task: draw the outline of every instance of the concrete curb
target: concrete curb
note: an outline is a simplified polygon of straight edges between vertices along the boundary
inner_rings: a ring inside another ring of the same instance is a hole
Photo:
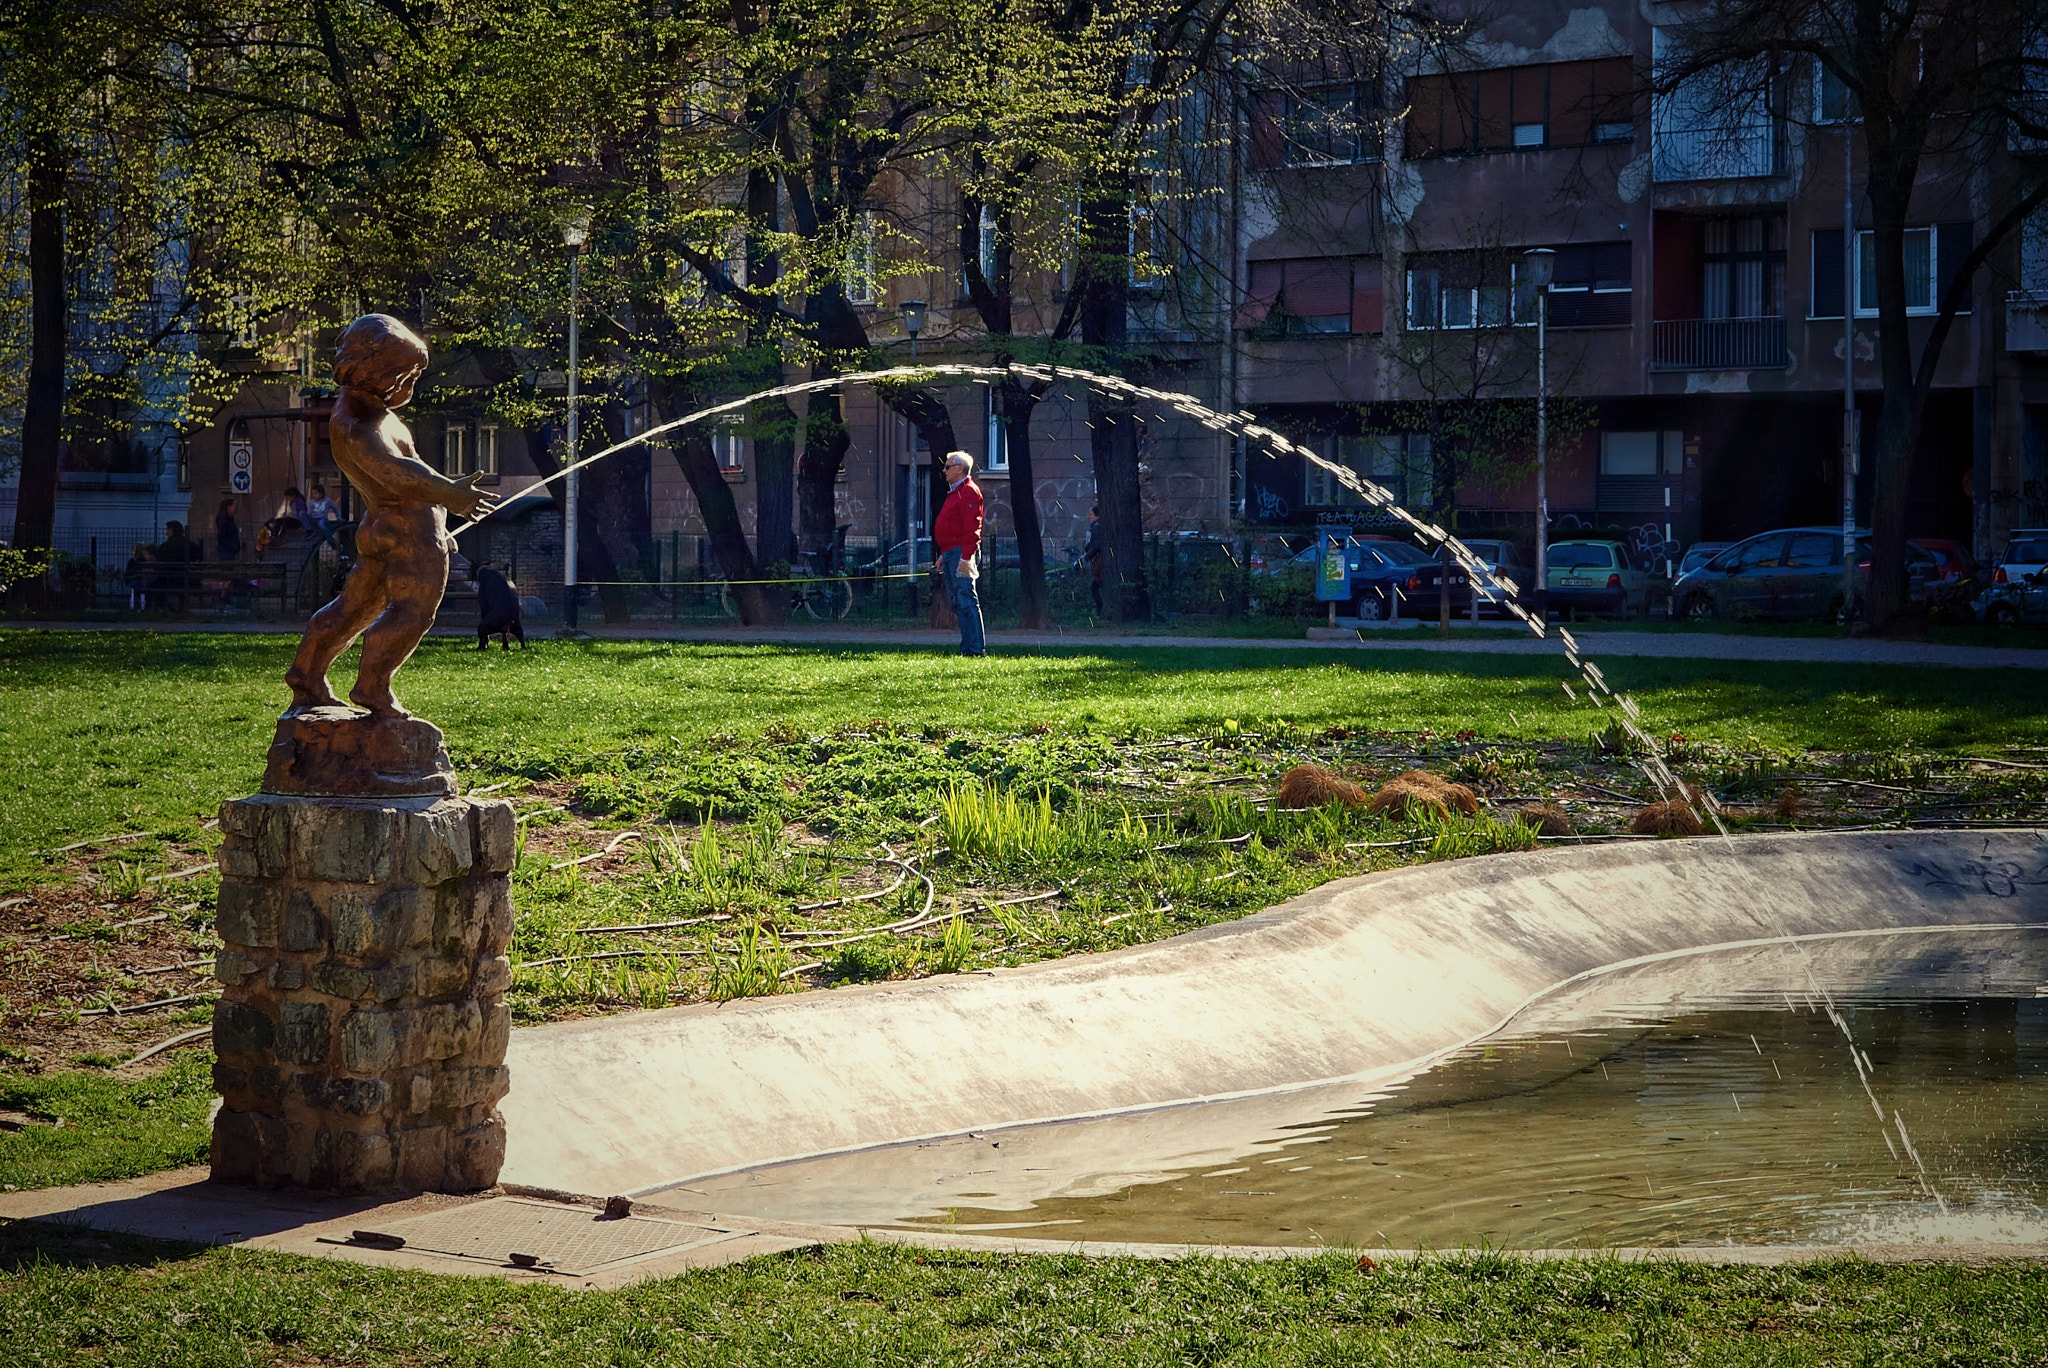
[[[1285,1093],[1341,1082],[1377,1085],[1413,1075],[1450,1050],[1494,1031],[1529,1005],[1586,977],[1708,949],[1767,946],[1786,936],[1827,939],[1917,928],[2000,928],[2048,925],[2048,846],[2033,830],[1779,835],[1567,849],[1423,866],[1336,882],[1264,913],[1141,947],[1000,971],[635,1014],[515,1032],[504,1181],[585,1193],[650,1192],[723,1171],[977,1131]]]

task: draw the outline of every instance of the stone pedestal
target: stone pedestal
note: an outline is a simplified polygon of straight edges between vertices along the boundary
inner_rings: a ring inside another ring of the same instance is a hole
[[[350,707],[313,708],[285,715],[278,724],[268,756],[262,791],[267,794],[385,797],[454,796],[458,789],[441,730],[419,717],[376,717]]]
[[[397,1188],[461,1193],[495,1183],[506,1143],[496,1103],[507,1090],[509,962],[504,954],[513,926],[508,882],[516,848],[511,804],[449,797],[346,797],[267,793],[222,805],[217,976],[225,988],[214,1015],[215,1081],[224,1103],[214,1122],[211,1159],[215,1179],[352,1191]]]

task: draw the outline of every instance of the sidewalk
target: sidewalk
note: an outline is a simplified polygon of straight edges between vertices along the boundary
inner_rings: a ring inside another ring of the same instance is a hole
[[[1949,645],[1891,640],[1747,636],[1723,633],[1667,634],[1586,630],[1571,631],[1582,655],[1595,658],[1621,657],[1912,666],[1959,669],[2048,670],[2048,649]],[[1242,651],[1411,652],[1457,654],[1559,655],[1556,625],[1549,638],[1486,636],[1435,638],[1368,630],[1359,641],[1119,633],[1108,631],[989,631],[988,643],[996,651],[1176,648]],[[959,640],[954,632],[912,627],[791,626],[772,628],[640,625],[616,628],[593,623],[585,636],[601,640],[953,649]],[[168,623],[44,622],[0,624],[0,631],[69,630],[296,634],[299,629],[291,623]],[[529,628],[533,640],[550,640],[553,628],[544,622]],[[435,636],[473,637],[473,629],[436,628]]]

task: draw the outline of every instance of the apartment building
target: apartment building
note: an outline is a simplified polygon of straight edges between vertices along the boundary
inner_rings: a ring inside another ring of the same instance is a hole
[[[1546,470],[1553,536],[1591,527],[1628,529],[1642,540],[1733,539],[1778,524],[1840,521],[1845,387],[1863,415],[1877,406],[1875,288],[1864,209],[1845,251],[1845,154],[1854,115],[1839,85],[1808,64],[1786,71],[1767,102],[1725,101],[1703,87],[1652,99],[1647,81],[1662,40],[1654,6],[1518,4],[1449,70],[1419,69],[1376,88],[1354,81],[1255,94],[1248,138],[1258,193],[1248,236],[1246,302],[1238,323],[1242,400],[1281,427],[1316,434],[1324,452],[1424,499],[1431,436],[1412,420],[1416,399],[1534,393],[1534,311],[1516,289],[1528,248],[1555,249],[1546,333],[1547,392],[1567,397]],[[1910,529],[1998,548],[2011,525],[2043,516],[2044,290],[2048,257],[2032,229],[1972,282],[1971,304],[1944,347],[1928,418],[1933,448],[1912,491]],[[1927,159],[1914,199],[1906,252],[1916,351],[1944,288],[1987,224],[1993,179],[2014,169],[1938,154]],[[1337,483],[1300,461],[1252,454],[1245,469],[1247,520],[1276,526],[1361,519]],[[1460,480],[1455,502],[1467,526],[1533,529],[1535,494],[1526,457],[1493,462],[1484,478]],[[1874,422],[1862,423],[1855,481],[1858,518],[1870,515]],[[1395,103],[1403,112],[1391,137],[1358,136],[1373,120],[1331,116]]]

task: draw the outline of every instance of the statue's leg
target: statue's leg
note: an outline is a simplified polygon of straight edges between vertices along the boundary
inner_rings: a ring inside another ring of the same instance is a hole
[[[289,713],[316,707],[341,705],[328,683],[327,672],[332,663],[376,617],[384,602],[384,569],[380,556],[363,555],[348,576],[338,597],[313,614],[285,680],[293,695]]]
[[[420,507],[409,511],[418,525],[408,525],[384,571],[386,608],[365,630],[357,680],[349,695],[350,701],[378,716],[404,717],[410,715],[396,700],[391,679],[431,626],[445,591],[450,561],[438,521],[431,508]]]

